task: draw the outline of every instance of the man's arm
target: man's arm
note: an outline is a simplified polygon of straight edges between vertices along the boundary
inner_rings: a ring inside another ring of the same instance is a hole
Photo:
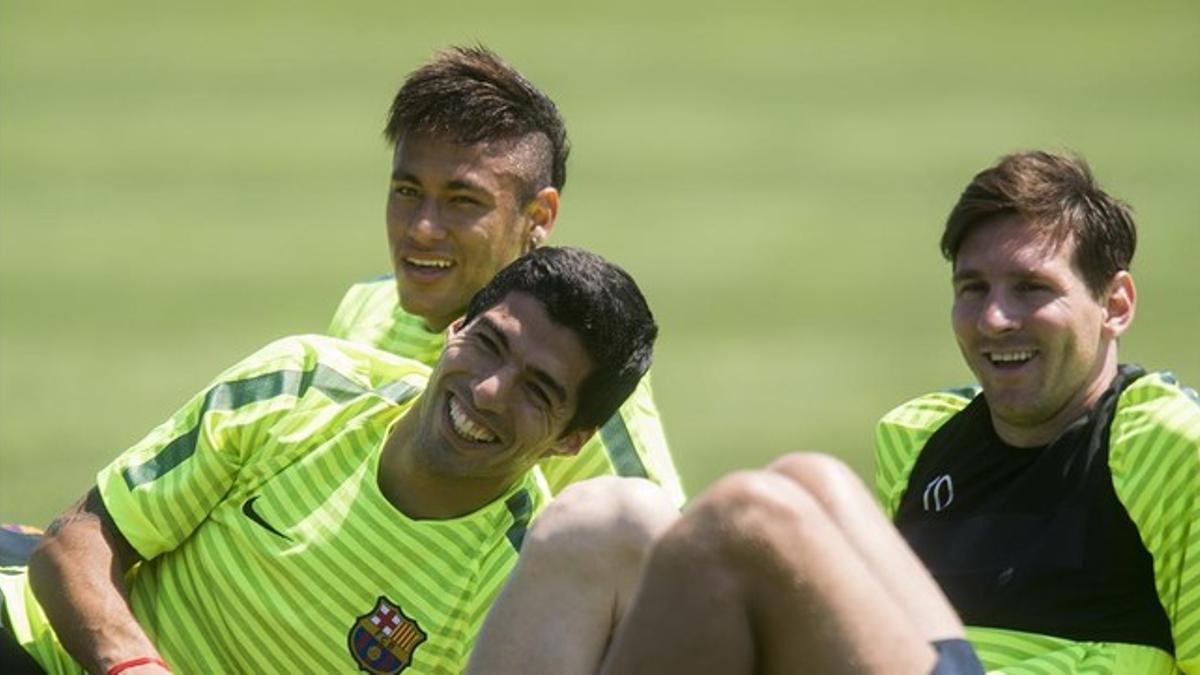
[[[240,471],[252,455],[262,458],[264,431],[289,413],[310,388],[322,388],[317,348],[309,338],[285,338],[265,347],[221,375],[169,418],[99,472],[96,487],[53,523],[30,560],[30,585],[65,650],[91,672],[104,674],[114,664],[138,657],[160,657],[132,612],[124,574],[141,559],[151,559],[184,543],[234,486]],[[155,672],[144,666],[121,673]],[[138,609],[153,613],[154,606]]]
[[[1178,670],[1188,674],[1200,674],[1200,526],[1200,441],[1200,397],[1165,373],[1151,373],[1131,384],[1122,394],[1110,431],[1109,463],[1114,489],[1136,526],[1153,560],[1157,593],[1171,624]]]
[[[112,522],[97,489],[93,489],[52,523],[30,560],[29,577],[32,588],[64,647],[90,673],[104,673],[115,664],[138,657],[161,658],[130,609],[124,575],[141,558]],[[122,671],[127,674],[165,672],[160,666],[149,664]]]

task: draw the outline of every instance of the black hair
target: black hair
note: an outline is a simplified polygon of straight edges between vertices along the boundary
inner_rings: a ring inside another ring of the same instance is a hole
[[[455,46],[437,53],[431,61],[409,74],[392,102],[383,135],[395,146],[408,134],[425,134],[467,145],[483,142],[521,141],[533,136],[532,151],[523,191],[528,199],[544,187],[553,187],[561,193],[566,182],[566,164],[570,149],[564,122],[554,102],[512,67],[484,46],[462,47]]]
[[[580,387],[577,409],[563,433],[602,426],[633,391],[650,366],[658,328],[646,301],[636,283],[626,271],[593,253],[570,247],[541,247],[519,258],[501,271],[472,298],[463,321],[468,324],[476,317],[502,301],[511,293],[526,293],[540,301],[554,322],[572,330],[581,340],[593,363],[593,368]]]

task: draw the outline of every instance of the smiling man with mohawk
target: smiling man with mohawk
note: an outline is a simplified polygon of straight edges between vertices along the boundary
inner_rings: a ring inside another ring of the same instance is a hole
[[[462,315],[471,297],[499,270],[519,256],[546,242],[555,228],[566,177],[569,146],[565,124],[552,100],[501,58],[483,47],[453,47],[440,52],[406,78],[392,102],[384,134],[393,151],[386,215],[386,229],[394,275],[352,285],[343,298],[331,322],[328,333],[433,365],[447,340],[446,327]],[[662,486],[679,506],[685,497],[664,435],[648,376],[575,457],[546,459],[539,467],[555,495],[572,482],[603,475],[646,478]]]

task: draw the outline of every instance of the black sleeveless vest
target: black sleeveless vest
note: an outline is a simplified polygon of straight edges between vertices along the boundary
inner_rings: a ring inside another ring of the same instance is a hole
[[[1114,489],[1109,469],[1109,429],[1120,392],[1145,372],[1135,366],[1124,366],[1094,409],[1046,447],[1016,448],[1005,444],[995,433],[986,401],[981,394],[934,433],[916,461],[894,523],[942,587],[965,624],[1015,630],[1081,641],[1118,642],[1153,646],[1174,654],[1170,623],[1157,596],[1151,557]]]

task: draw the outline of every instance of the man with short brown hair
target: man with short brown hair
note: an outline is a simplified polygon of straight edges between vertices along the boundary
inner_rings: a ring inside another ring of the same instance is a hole
[[[1101,190],[1082,158],[1034,151],[1008,155],[972,179],[948,218],[940,247],[952,266],[953,298],[952,322],[959,348],[982,387],[940,392],[914,399],[885,415],[877,430],[877,489],[887,512],[952,602],[984,664],[991,670],[1054,673],[1093,671],[1143,674],[1200,672],[1200,428],[1200,401],[1169,374],[1118,363],[1118,340],[1132,324],[1137,295],[1129,269],[1136,245],[1136,229],[1127,206]]]

